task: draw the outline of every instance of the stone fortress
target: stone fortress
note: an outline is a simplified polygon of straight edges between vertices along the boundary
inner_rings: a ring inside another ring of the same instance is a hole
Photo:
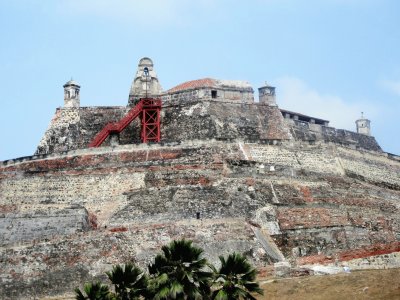
[[[383,151],[371,134],[370,121],[362,116],[356,123],[356,132],[329,127],[329,121],[281,109],[277,106],[275,88],[267,84],[259,89],[259,100],[255,102],[253,89],[248,82],[206,78],[183,83],[166,91],[162,89],[150,58],[142,58],[130,90],[127,107],[80,107],[80,85],[71,79],[64,86],[64,107],[58,108],[33,156],[0,162],[0,294],[9,299],[71,294],[75,286],[102,276],[113,264],[133,261],[144,267],[166,242],[183,237],[190,239],[205,249],[206,255],[214,263],[219,255],[237,251],[243,253],[263,272],[311,272],[313,265],[347,265],[355,269],[400,267],[400,157]],[[160,143],[141,143],[142,131],[140,118],[135,118],[121,130],[109,130],[101,147],[88,147],[105,127],[125,119],[140,103],[141,98],[161,98],[160,124],[161,138]]]

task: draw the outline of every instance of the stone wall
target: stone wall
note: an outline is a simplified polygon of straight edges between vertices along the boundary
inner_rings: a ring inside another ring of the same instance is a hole
[[[395,252],[400,251],[396,245],[400,240],[399,200],[400,162],[383,153],[354,150],[330,144],[308,145],[299,142],[289,141],[274,145],[256,143],[219,141],[209,139],[147,145],[130,145],[77,150],[61,154],[43,155],[0,163],[0,221],[3,225],[0,233],[4,239],[0,252],[0,294],[10,298],[29,298],[35,294],[60,294],[87,280],[98,278],[114,264],[131,260],[145,267],[162,245],[175,238],[186,237],[203,247],[209,260],[216,262],[218,255],[234,251],[242,252],[258,267],[268,266],[283,257],[299,264],[328,263],[335,259],[346,261],[349,257],[361,259],[381,253],[392,254],[388,267],[399,264]],[[200,104],[195,109],[217,110],[220,106],[203,108]],[[187,120],[192,116],[190,111],[180,110]],[[351,161],[359,161],[358,166],[351,165]],[[380,171],[372,176],[371,170]]]
[[[67,207],[63,207],[59,205],[53,206],[47,204],[43,205],[0,205],[0,247],[23,243],[29,243],[33,241],[49,239],[54,237],[73,234],[77,232],[89,230],[90,226],[87,210],[82,207],[77,206]]]
[[[58,108],[46,131],[39,144],[35,154],[46,154],[56,152],[63,152],[76,149],[82,149],[87,148],[88,144],[93,140],[97,133],[101,131],[106,124],[114,122],[120,119],[128,112],[128,108],[124,107],[81,107],[79,108]],[[122,132],[119,138],[121,144],[136,143],[140,143],[140,127],[137,119],[129,125],[126,130]],[[110,145],[110,140],[108,138],[104,143],[105,146]]]
[[[229,104],[211,101],[206,102],[198,102],[192,105],[174,106],[165,106],[162,113],[162,139],[166,141],[181,141],[197,139],[240,140],[250,141],[271,140],[287,140],[291,138],[288,128],[284,124],[282,116],[277,108],[264,105],[234,104]]]
[[[398,160],[389,160],[384,156],[376,156],[367,152],[359,152],[348,149],[340,149],[338,154],[341,158],[341,162],[348,176],[357,178],[359,177],[374,184],[385,186],[394,189],[400,190],[399,180],[400,176],[400,172],[398,168]]]
[[[382,150],[376,141],[374,137],[350,131],[317,124],[313,124],[297,120],[285,119],[285,121],[289,127],[294,138],[299,141],[305,141],[312,144],[317,142],[332,143],[356,149],[363,149],[380,152]]]
[[[162,115],[161,138],[162,142],[179,142],[187,140],[204,139],[218,139],[229,140],[233,139],[252,140],[287,140],[291,137],[278,108],[269,106],[232,103],[222,103],[218,101],[200,101],[177,105],[164,104]],[[107,124],[119,120],[128,112],[128,108],[120,107],[85,107],[81,108],[67,108],[58,109],[41,141],[35,154],[45,154],[86,148],[98,132]],[[140,126],[139,119],[137,119],[121,133],[119,139],[120,145],[140,143]],[[109,137],[102,146],[110,146],[110,138]]]
[[[196,89],[182,92],[184,100],[180,98],[181,93],[173,94],[176,99],[164,99],[161,122],[161,136],[162,142],[179,142],[189,140],[206,140],[210,139],[227,140],[239,140],[258,143],[260,142],[271,143],[278,141],[285,141],[293,139],[311,144],[332,143],[355,149],[364,149],[378,152],[382,151],[374,137],[368,136],[347,131],[305,122],[283,119],[278,107],[255,103],[240,103],[233,101],[208,99],[208,89]],[[96,135],[106,124],[120,120],[129,110],[125,107],[83,107],[79,108],[58,108],[56,113],[38,146],[36,154],[45,154],[86,148]],[[135,144],[140,143],[140,124],[138,118],[119,135],[119,144]],[[110,138],[109,137],[102,146],[110,146]],[[198,100],[205,97],[208,101]]]
[[[221,219],[217,221],[198,220],[159,224],[152,226],[135,225],[111,229],[100,229],[86,233],[80,233],[46,242],[12,248],[4,248],[0,250],[0,293],[4,299],[29,299],[42,296],[52,297],[67,294],[73,297],[73,291],[76,286],[82,286],[84,282],[100,279],[106,281],[104,272],[111,270],[113,265],[130,261],[138,262],[141,267],[146,268],[152,257],[159,253],[162,246],[174,239],[185,238],[193,240],[196,245],[207,248],[206,257],[214,263],[218,260],[218,255],[226,255],[234,249],[240,252],[252,255],[253,251],[261,248],[254,239],[254,235],[250,225],[242,220]],[[254,258],[263,259],[255,253]]]
[[[184,105],[195,102],[202,101],[209,101],[228,102],[245,103],[250,104],[254,103],[254,94],[252,88],[247,89],[226,89],[216,88],[205,87],[201,88],[164,93],[162,97],[163,102],[168,105]],[[213,97],[212,92],[213,90],[215,94]]]
[[[248,150],[249,158],[255,161],[263,163],[269,166],[289,166],[296,170],[307,170],[311,172],[318,172],[337,174],[342,174],[344,171],[339,163],[338,158],[332,151],[332,147],[324,145],[313,146],[309,146],[299,149],[284,146],[266,147],[262,145],[253,144],[246,147]]]

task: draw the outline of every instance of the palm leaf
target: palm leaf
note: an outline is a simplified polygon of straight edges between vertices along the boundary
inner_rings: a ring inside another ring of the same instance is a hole
[[[221,264],[219,270],[215,272],[213,285],[216,291],[212,295],[212,299],[220,299],[216,297],[225,297],[226,294],[229,299],[256,299],[250,294],[254,292],[262,295],[263,292],[258,283],[254,281],[256,277],[257,271],[250,264],[245,257],[240,254],[234,252],[226,257],[219,256]]]
[[[174,241],[169,244],[162,247],[162,253],[156,256],[153,264],[149,265],[149,272],[153,281],[152,288],[153,292],[160,300],[167,294],[173,299],[202,299],[203,296],[207,297],[210,291],[209,287],[209,283],[212,277],[212,273],[204,270],[204,268],[208,267],[208,263],[206,259],[202,257],[203,250],[193,245],[191,241],[183,239]],[[169,290],[168,294],[166,291],[167,287]]]

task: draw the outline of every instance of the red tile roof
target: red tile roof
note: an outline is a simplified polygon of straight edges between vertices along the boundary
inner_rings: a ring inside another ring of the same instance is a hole
[[[217,81],[213,79],[209,78],[205,78],[203,79],[194,80],[186,82],[185,82],[174,87],[168,90],[167,92],[174,92],[191,89],[205,87],[216,87],[217,85]]]

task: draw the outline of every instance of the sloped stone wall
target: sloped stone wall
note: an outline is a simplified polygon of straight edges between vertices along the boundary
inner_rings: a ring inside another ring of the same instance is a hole
[[[77,232],[86,231],[90,229],[89,218],[87,210],[82,207],[53,207],[49,205],[26,205],[17,207],[15,204],[12,210],[6,209],[11,206],[3,205],[0,209],[0,247],[16,244],[25,244],[37,240],[41,241],[64,235],[73,234]]]
[[[242,252],[258,267],[269,265],[279,257],[269,255],[264,241],[274,241],[286,259],[302,264],[316,262],[331,262],[336,259],[360,258],[381,253],[390,254],[398,251],[395,245],[400,241],[400,192],[396,187],[399,183],[400,161],[381,153],[353,150],[333,145],[307,145],[291,141],[278,145],[209,140],[205,141],[191,141],[149,145],[130,145],[71,151],[67,153],[19,159],[0,163],[0,222],[5,225],[0,233],[6,242],[0,249],[0,294],[10,297],[30,298],[34,292],[43,294],[67,292],[83,281],[98,278],[114,264],[131,260],[145,266],[159,250],[160,246],[175,238],[185,237],[204,247],[207,256],[213,261],[217,261],[217,256],[234,250]],[[357,167],[357,176],[348,176],[351,166],[347,161],[359,161],[362,167]],[[371,168],[377,168],[382,172],[370,178]],[[7,227],[16,220],[21,223],[13,229]],[[393,253],[393,266],[397,264],[396,257]],[[32,234],[33,240],[25,238]]]
[[[161,138],[163,142],[177,142],[200,139],[205,140],[210,139],[231,140],[238,139],[250,141],[269,140],[287,140],[291,138],[289,131],[278,108],[264,105],[231,103],[215,101],[197,101],[187,103],[181,101],[179,105],[165,104],[162,110],[161,127]],[[86,148],[98,132],[108,123],[118,121],[128,112],[128,108],[122,107],[82,107],[80,108],[58,108],[52,120],[37,149],[36,154],[45,154]],[[120,134],[119,141],[120,145],[140,143],[140,123],[138,118]],[[110,146],[109,138],[104,142],[103,146]]]
[[[38,146],[35,154],[47,154],[56,152],[63,152],[71,150],[88,148],[87,147],[94,138],[108,123],[118,121],[127,113],[129,109],[125,107],[81,107],[77,108],[58,108]],[[121,144],[131,144],[140,142],[140,126],[137,119],[129,125],[126,130],[121,133],[119,137]],[[108,139],[104,142],[104,146],[110,146],[110,140]]]
[[[285,119],[285,123],[290,127],[290,131],[295,140],[308,142],[312,144],[317,142],[332,143],[356,149],[362,149],[380,152],[383,151],[374,137],[346,130],[315,124],[311,124],[307,122],[297,120]]]
[[[364,180],[369,181],[375,184],[386,186],[390,188],[400,190],[399,180],[400,176],[399,164],[397,160],[388,159],[384,156],[376,156],[370,153],[356,151],[348,149],[340,149],[338,154],[340,154],[341,162],[348,176],[353,177],[359,177]]]

